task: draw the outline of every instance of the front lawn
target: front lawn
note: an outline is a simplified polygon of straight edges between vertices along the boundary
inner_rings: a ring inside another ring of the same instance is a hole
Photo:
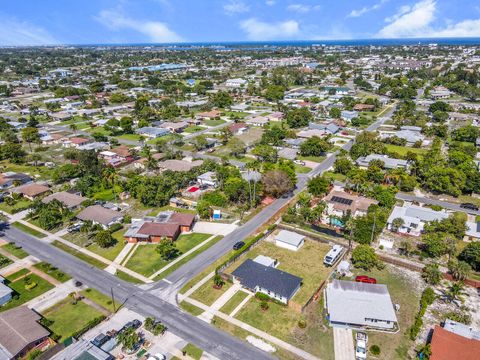
[[[298,158],[296,159],[304,161],[310,161],[318,163],[322,163],[321,162],[326,159],[325,158],[324,156],[302,156],[300,155],[296,157]]]
[[[156,244],[146,244],[138,246],[133,255],[126,264],[126,267],[138,273],[148,277],[152,275],[175,259],[168,261],[163,260],[160,255],[156,250]],[[178,249],[183,253],[187,252],[192,248],[209,238],[212,235],[197,233],[181,235],[175,242]]]
[[[38,238],[42,238],[46,237],[46,234],[42,233],[31,227],[19,222],[15,222],[11,224],[11,225],[20,230],[33,236]]]
[[[8,303],[1,307],[0,306],[0,311],[4,311],[21,305],[52,289],[54,288],[54,286],[36,274],[28,274],[28,270],[26,271],[28,275],[20,278],[26,272],[21,270],[20,271],[7,278],[7,284],[14,292],[12,299]],[[37,285],[30,289],[31,290],[26,289],[27,281],[31,284],[35,283]],[[10,282],[9,278],[18,280]]]
[[[140,135],[132,134],[122,134],[124,135],[116,136],[117,139],[120,139],[132,141],[140,141],[141,137]]]
[[[184,347],[182,351],[186,353],[187,355],[196,360],[200,360],[201,356],[202,358],[203,350],[190,343]]]
[[[89,322],[103,315],[98,310],[81,301],[74,303],[71,298],[66,298],[43,312],[42,314],[47,320],[54,322],[48,326],[51,331],[60,337],[58,341],[60,342],[68,338],[85,327]]]
[[[50,264],[46,262],[41,262],[36,264],[33,266],[50,276],[63,283],[71,279],[71,277],[57,268]]]
[[[201,126],[195,125],[187,127],[184,131],[186,133],[195,133],[206,129],[206,128]]]
[[[214,120],[216,119],[212,119],[210,120],[204,120],[203,123],[208,126],[213,127],[218,126],[225,123],[225,120],[220,119]]]
[[[0,204],[0,210],[1,210],[10,214],[14,214],[18,212],[22,211],[30,207],[32,203],[31,201],[23,198],[22,198],[18,200],[12,205],[8,205],[4,199]]]
[[[96,303],[112,313],[120,307],[120,302],[119,304],[116,300],[115,303],[115,310],[114,308],[112,299],[108,296],[107,296],[95,289],[90,288],[83,290],[79,293],[83,296]]]
[[[52,242],[52,245],[72,255],[77,257],[81,260],[92,265],[101,269],[103,269],[108,266],[104,263],[81,252],[75,249],[56,240]]]
[[[6,251],[19,259],[22,259],[28,256],[29,254],[24,250],[23,250],[21,246],[18,246],[14,243],[8,243],[2,246],[2,248]]]
[[[234,294],[220,310],[222,312],[228,315],[230,315],[240,304],[248,295],[245,291],[239,291]]]
[[[386,147],[389,152],[395,153],[399,155],[400,157],[404,157],[409,152],[411,152],[420,156],[423,156],[427,151],[428,153],[428,149],[418,148],[409,147],[403,146],[399,146],[390,144],[386,144]]]
[[[0,268],[3,268],[13,263],[13,261],[9,258],[5,256],[1,255],[0,256]]]
[[[210,279],[192,294],[190,296],[191,298],[201,302],[206,305],[210,306],[222,295],[233,285],[229,282],[227,282],[219,289],[213,288],[214,284],[212,279]]]
[[[122,250],[125,247],[126,243],[123,237],[124,230],[121,229],[111,235],[117,240],[115,245],[105,248],[101,247],[95,243],[93,243],[87,247],[88,250],[93,252],[109,260],[113,261],[118,255]]]
[[[182,309],[194,316],[197,316],[203,313],[204,311],[204,310],[196,306],[185,301],[183,301],[179,304]]]

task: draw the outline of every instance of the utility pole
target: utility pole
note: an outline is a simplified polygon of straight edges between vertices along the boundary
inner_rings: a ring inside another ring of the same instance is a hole
[[[373,242],[375,229],[376,223],[376,214],[374,214],[374,220],[372,228],[371,239],[371,243]]]
[[[113,289],[113,287],[111,287],[111,296],[112,302],[114,313],[116,313],[116,308],[114,296]]]

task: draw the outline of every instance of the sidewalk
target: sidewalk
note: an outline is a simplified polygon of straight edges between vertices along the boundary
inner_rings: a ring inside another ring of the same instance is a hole
[[[25,304],[31,309],[33,309],[38,312],[41,312],[55,305],[55,304],[69,296],[70,293],[75,292],[82,290],[87,287],[75,287],[75,280],[71,279],[71,280],[61,284],[39,296],[33,299]]]
[[[234,296],[236,292],[241,290],[241,285],[237,283],[238,284],[234,284],[223,294],[208,308],[210,309],[206,311],[200,315],[199,314],[199,318],[205,321],[210,323],[212,320],[214,316],[214,312],[218,311]]]

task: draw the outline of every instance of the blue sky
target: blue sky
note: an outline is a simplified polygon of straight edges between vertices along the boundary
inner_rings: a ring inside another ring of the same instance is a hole
[[[86,44],[105,43],[234,41],[362,39],[371,38],[446,37],[480,37],[480,1],[475,0],[256,0],[56,0],[0,0],[0,45]]]

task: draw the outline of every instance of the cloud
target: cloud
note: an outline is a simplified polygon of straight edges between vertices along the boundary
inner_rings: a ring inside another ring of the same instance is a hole
[[[296,4],[291,4],[287,6],[287,11],[290,11],[300,13],[307,13],[313,11],[319,10],[322,7],[319,5],[314,5],[302,4],[298,3]]]
[[[366,6],[362,8],[357,10],[355,9],[351,11],[347,17],[358,17],[363,16],[363,15],[372,11],[378,10],[382,5],[389,1],[390,0],[379,0],[381,1],[369,7]]]
[[[231,15],[248,12],[250,9],[249,5],[239,0],[230,0],[228,3],[224,4],[223,8],[226,14]]]
[[[57,44],[60,42],[46,30],[43,28],[29,22],[12,18],[8,18],[0,17],[0,45],[5,46],[29,46],[48,45]]]
[[[294,20],[288,20],[281,22],[271,22],[271,23],[260,21],[254,18],[250,18],[240,23],[240,27],[247,35],[250,40],[264,40],[281,39],[297,37],[301,34],[300,27],[298,22]]]
[[[117,30],[127,29],[134,30],[149,37],[149,41],[161,43],[180,42],[184,41],[184,39],[169,28],[168,25],[162,22],[143,20],[137,20],[124,15],[123,12],[116,10],[103,10],[95,19],[111,30],[119,31]]]
[[[453,24],[449,25],[445,28],[441,29],[433,30],[427,35],[430,37],[480,37],[480,19],[475,19],[473,20],[466,20]]]
[[[274,0],[266,0],[265,3],[267,6],[272,6],[276,4],[276,1]]]
[[[378,32],[377,37],[389,38],[408,37],[414,37],[425,36],[426,33],[430,32],[430,25],[435,19],[436,5],[436,1],[432,0],[422,0],[414,5],[413,7],[403,7],[392,17],[386,19],[386,22],[391,22]]]

